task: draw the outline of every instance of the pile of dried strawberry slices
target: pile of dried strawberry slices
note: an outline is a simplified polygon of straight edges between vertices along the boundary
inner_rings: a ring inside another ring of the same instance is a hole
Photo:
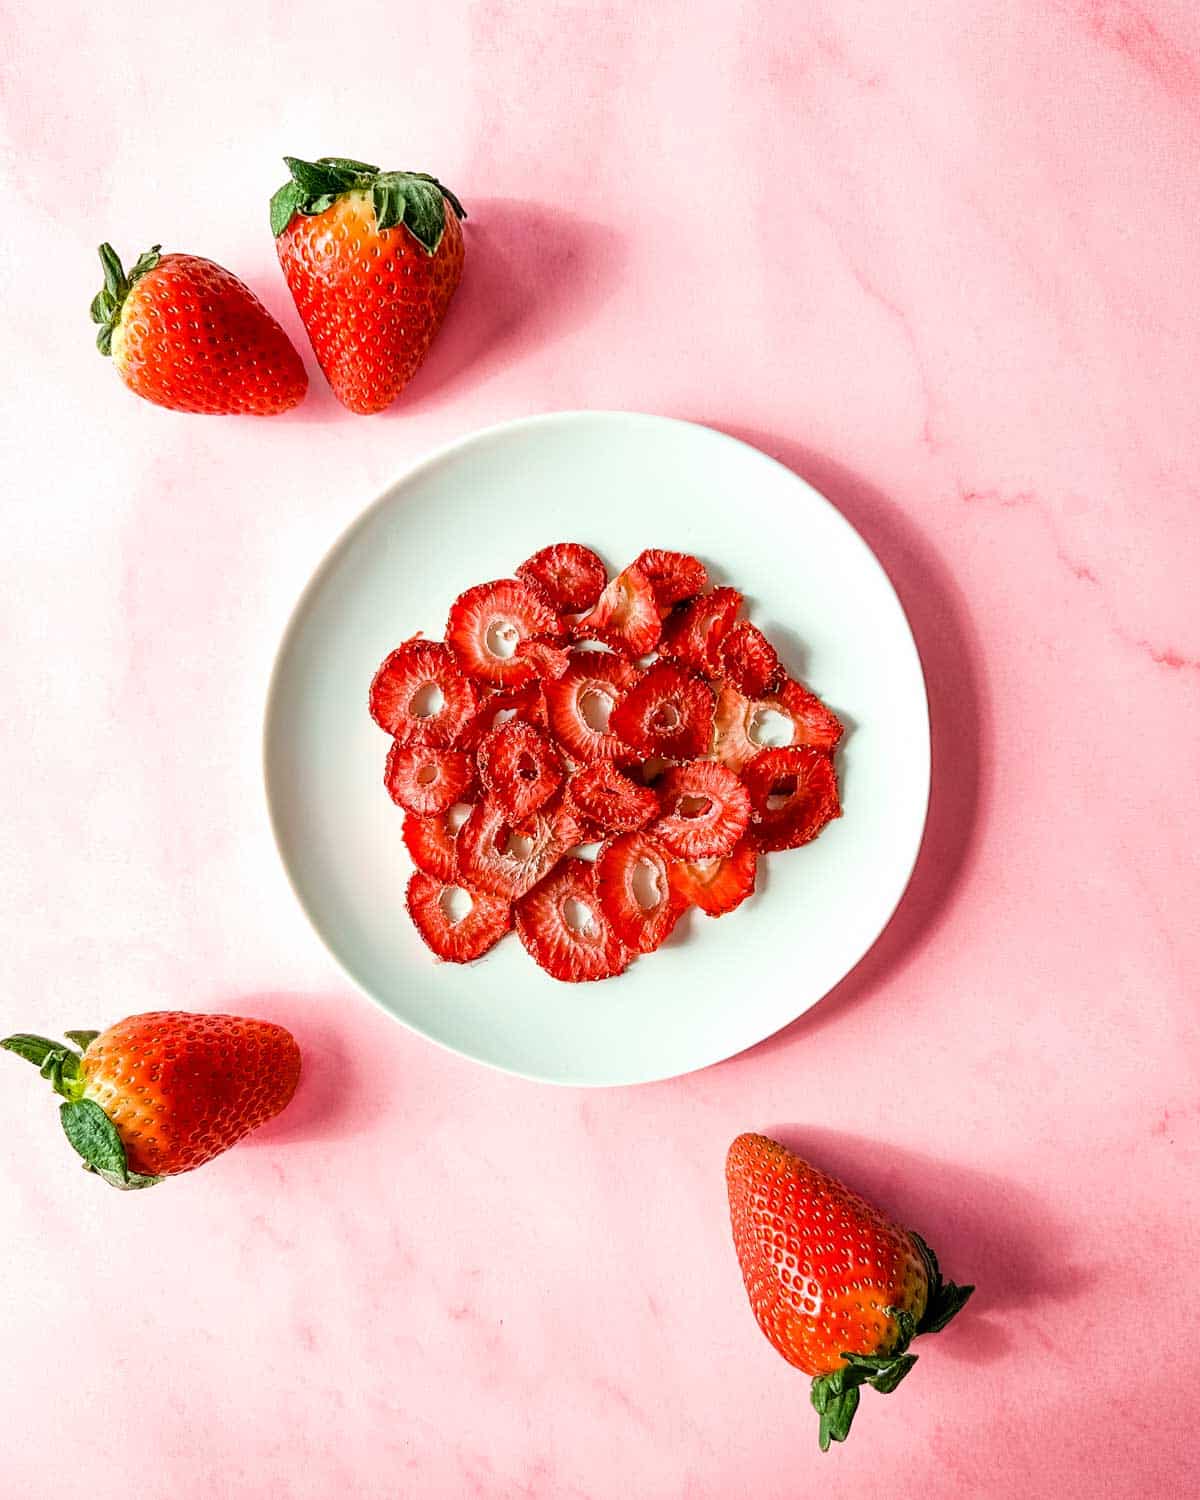
[[[838,718],[811,691],[786,674],[770,641],[739,613],[743,596],[732,587],[711,587],[705,565],[685,553],[650,549],[610,580],[602,559],[583,545],[559,542],[534,554],[509,578],[469,587],[450,607],[444,640],[410,639],[387,656],[370,686],[370,714],[391,737],[384,785],[404,812],[403,839],[416,869],[407,888],[407,908],[424,942],[439,959],[465,963],[480,958],[512,928],[536,963],[558,980],[585,981],[611,978],[662,944],[690,905],[713,917],[727,914],[753,892],[759,855],[804,846],[841,812],[833,754],[843,732]]]

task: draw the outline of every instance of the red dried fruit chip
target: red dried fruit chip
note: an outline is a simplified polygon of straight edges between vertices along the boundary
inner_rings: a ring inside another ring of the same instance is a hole
[[[621,942],[633,952],[647,954],[658,948],[668,937],[687,904],[673,887],[670,878],[670,859],[662,845],[647,833],[631,832],[620,835],[603,846],[596,860],[596,882],[601,908]]]
[[[445,636],[462,670],[470,676],[492,684],[510,686],[531,680],[536,674],[533,662],[516,654],[521,642],[531,637],[561,638],[562,626],[557,614],[541,591],[520,580],[506,579],[477,585],[463,592],[451,607]]]
[[[700,596],[670,615],[664,623],[659,648],[660,655],[678,660],[713,678],[720,677],[719,647],[724,637],[732,627],[743,602],[741,594],[735,589],[722,587]]]
[[[469,811],[465,804],[456,803],[444,812],[428,815],[420,815],[410,812],[404,818],[402,837],[411,859],[416,867],[427,874],[443,881],[453,880],[457,834]]]
[[[511,900],[519,898],[552,871],[567,850],[580,841],[581,830],[574,816],[560,806],[545,807],[515,827],[492,796],[477,804],[460,831],[456,843],[456,875],[471,888]]]
[[[732,771],[717,761],[695,760],[688,764],[667,769],[656,786],[662,814],[651,830],[674,856],[690,860],[730,854],[746,831],[751,817],[751,803],[746,789]]]
[[[765,748],[779,748],[781,735],[785,745],[806,745],[831,752],[843,733],[839,719],[817,697],[799,683],[786,679],[778,691],[763,698],[750,699],[727,683],[721,689],[716,703],[714,752],[721,761],[738,773]]]
[[[506,722],[519,719],[544,728],[545,708],[540,681],[532,680],[525,684],[511,689],[485,690],[481,695],[478,708],[464,727],[455,744],[455,748],[476,749],[486,735]]]
[[[634,781],[610,762],[600,761],[577,771],[569,780],[566,794],[571,807],[595,830],[607,834],[639,830],[659,814],[659,803],[655,791]]]
[[[809,689],[795,680],[786,679],[774,697],[782,712],[792,719],[794,727],[794,744],[832,752],[842,738],[844,728],[836,715]]]
[[[732,911],[754,892],[756,878],[757,852],[749,837],[741,839],[730,855],[697,861],[677,861],[671,865],[670,876],[674,888],[681,898],[711,916],[718,917]]]
[[[478,751],[479,773],[485,787],[511,823],[518,825],[552,797],[562,783],[564,771],[560,757],[548,740],[532,725],[519,719],[512,719],[484,737]]]
[[[538,638],[529,638],[518,645],[515,655],[517,660],[528,662],[538,679],[551,679],[561,677],[569,668],[571,661],[571,652],[560,645]]]
[[[594,651],[572,653],[571,665],[561,678],[542,684],[549,731],[566,754],[578,763],[590,763],[600,760],[618,761],[631,758],[629,749],[608,727],[612,710],[619,696],[637,680],[638,672],[627,660],[611,653]]]
[[[376,673],[370,688],[369,709],[376,723],[403,744],[451,745],[475,712],[477,701],[476,686],[462,674],[450,649],[443,643],[414,638],[390,653]]]
[[[607,583],[607,571],[603,562],[594,552],[578,543],[558,543],[541,549],[517,568],[517,577],[542,589],[556,609],[564,613],[578,613],[588,610],[597,602]]]
[[[633,564],[644,573],[651,583],[660,613],[664,615],[676,604],[701,593],[708,587],[708,576],[703,563],[690,554],[660,549],[647,549],[640,554]]]
[[[442,812],[465,797],[475,783],[476,769],[473,758],[468,753],[425,746],[405,746],[395,741],[388,753],[385,769],[385,785],[393,801],[410,812],[425,815]]]
[[[758,850],[775,851],[799,847],[815,838],[830,821],[842,814],[832,758],[826,752],[810,747],[792,747],[765,749],[746,767],[743,778],[752,806],[754,818],[750,834]]]
[[[689,759],[708,752],[712,736],[714,701],[712,689],[705,680],[675,663],[659,661],[653,664],[621,697],[611,712],[610,725],[612,732],[639,754],[646,756],[660,755],[675,759]]]
[[[718,649],[719,664],[726,679],[740,692],[752,698],[758,698],[774,684],[780,671],[779,657],[774,647],[757,626],[747,621],[739,621],[733,625],[723,638]]]
[[[438,958],[452,962],[465,963],[479,958],[493,947],[512,927],[512,908],[509,902],[441,880],[418,870],[410,878],[406,894],[407,908],[421,938]]]
[[[633,956],[618,938],[601,907],[595,879],[595,866],[580,859],[565,860],[555,871],[516,903],[516,929],[520,940],[535,962],[554,978],[568,982],[589,982],[613,977],[625,969]]]
[[[601,640],[631,658],[642,657],[654,649],[661,631],[661,619],[651,582],[636,565],[631,565],[615,577],[607,586],[592,610],[571,626],[576,638]]]

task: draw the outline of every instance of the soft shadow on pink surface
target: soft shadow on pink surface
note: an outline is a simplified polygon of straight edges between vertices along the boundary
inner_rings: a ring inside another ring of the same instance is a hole
[[[916,869],[896,914],[869,953],[819,1004],[754,1050],[773,1050],[823,1026],[870,996],[877,984],[930,939],[962,876],[975,836],[982,759],[987,735],[987,716],[981,697],[982,660],[964,599],[951,572],[914,521],[882,493],[850,471],[793,440],[752,429],[711,422],[716,427],[767,452],[810,481],[862,534],[887,570],[909,618],[924,669],[929,700],[932,742],[932,777],[929,816]]]
[[[1031,1192],[1011,1180],[855,1136],[800,1124],[765,1125],[763,1132],[843,1182],[902,1225],[919,1233],[936,1252],[943,1276],[960,1284],[974,1283],[976,1290],[963,1312],[937,1338],[939,1349],[968,1364],[984,1364],[1004,1355],[1013,1341],[1003,1324],[1008,1313],[1044,1302],[1064,1302],[1082,1294],[1095,1279],[1096,1271],[1070,1263],[1071,1230]]]

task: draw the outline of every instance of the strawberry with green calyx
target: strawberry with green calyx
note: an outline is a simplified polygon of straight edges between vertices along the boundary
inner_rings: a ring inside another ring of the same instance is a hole
[[[33,1063],[65,1102],[59,1108],[64,1131],[86,1167],[120,1189],[142,1188],[202,1165],[281,1111],[292,1098],[300,1073],[300,1051],[289,1032],[274,1023],[231,1016],[162,1012],[131,1016],[100,1033],[86,1030],[63,1033],[75,1048],[35,1034],[17,1034],[0,1041],[0,1046]]]
[[[127,273],[112,246],[104,243],[99,250],[105,282],[91,304],[91,319],[98,324],[97,346],[103,355],[111,356],[121,378],[134,393],[155,404],[178,411],[209,414],[277,415],[294,407],[307,392],[307,379],[301,359],[278,323],[246,285],[228,271],[205,258],[183,254],[162,255],[158,244],[140,256]]]
[[[885,1394],[894,1391],[916,1362],[908,1347],[916,1336],[940,1331],[961,1309],[975,1288],[942,1281],[936,1257],[919,1235],[899,1228],[848,1188],[764,1135],[745,1134],[734,1140],[727,1157],[726,1176],[734,1244],[753,1312],[763,1333],[784,1358],[813,1378],[811,1398],[820,1420],[819,1440],[822,1451],[848,1437],[863,1384]]]
[[[355,413],[370,414],[386,409],[414,376],[443,320],[462,273],[465,247],[459,221],[467,214],[455,195],[427,173],[387,172],[351,158],[328,157],[312,162],[285,156],[291,177],[271,199],[270,218],[280,263],[319,362],[337,398]]]

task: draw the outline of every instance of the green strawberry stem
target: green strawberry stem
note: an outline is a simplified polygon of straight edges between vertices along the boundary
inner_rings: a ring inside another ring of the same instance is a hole
[[[35,1065],[65,1102],[60,1106],[60,1120],[69,1142],[82,1158],[85,1169],[101,1176],[112,1185],[124,1190],[138,1189],[160,1183],[164,1178],[133,1172],[128,1166],[125,1148],[114,1124],[96,1102],[85,1098],[80,1053],[58,1042],[35,1034],[20,1033],[0,1040],[0,1047],[14,1053]],[[95,1031],[73,1031],[63,1033],[84,1049],[100,1034]]]
[[[430,256],[436,252],[444,231],[446,201],[461,220],[467,217],[464,207],[454,193],[429,174],[410,172],[383,172],[379,168],[350,158],[324,157],[312,162],[286,156],[284,160],[292,177],[273,195],[270,205],[271,229],[276,238],[285,231],[296,213],[315,216],[328,208],[343,194],[353,191],[370,191],[378,230],[405,226]]]
[[[907,1310],[892,1308],[886,1310],[899,1326],[899,1337],[890,1351],[874,1355],[843,1352],[844,1366],[812,1380],[811,1401],[819,1416],[819,1446],[825,1452],[832,1442],[843,1442],[847,1438],[859,1403],[861,1385],[868,1385],[883,1395],[893,1392],[917,1362],[917,1356],[906,1352],[913,1338],[942,1330],[963,1307],[975,1289],[973,1285],[960,1286],[942,1279],[935,1253],[917,1233],[909,1234],[926,1265],[928,1288],[926,1307],[919,1324]]]
[[[158,265],[162,245],[156,245],[140,256],[128,273],[124,271],[120,258],[109,243],[99,246],[99,254],[104,272],[104,285],[93,300],[90,311],[92,321],[100,325],[97,337],[97,346],[102,355],[109,356],[114,332],[119,321],[121,309],[132,287],[140,277]]]

